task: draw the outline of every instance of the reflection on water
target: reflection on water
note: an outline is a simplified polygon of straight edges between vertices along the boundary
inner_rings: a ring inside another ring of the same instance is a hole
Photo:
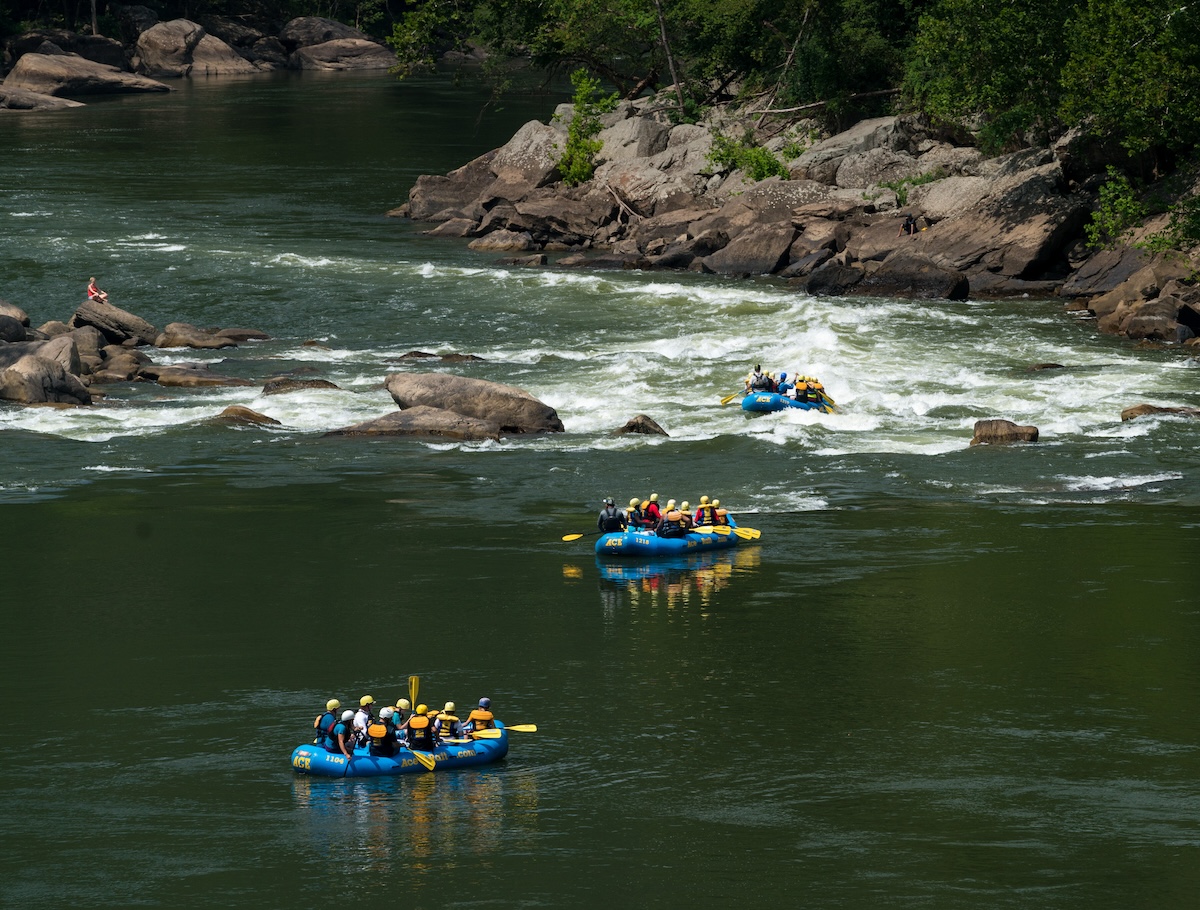
[[[392,872],[399,861],[415,876],[468,865],[495,854],[526,830],[535,827],[538,805],[537,780],[534,774],[509,773],[502,767],[472,771],[347,780],[322,780],[299,774],[292,779],[294,802],[307,821],[307,834],[318,855],[345,853],[366,874]]]
[[[602,602],[607,610],[627,603],[631,606],[664,606],[670,609],[686,607],[694,602],[705,608],[709,607],[713,596],[724,589],[738,576],[752,574],[760,566],[761,552],[759,547],[750,546],[656,560],[596,560]],[[569,574],[564,567],[564,577]]]

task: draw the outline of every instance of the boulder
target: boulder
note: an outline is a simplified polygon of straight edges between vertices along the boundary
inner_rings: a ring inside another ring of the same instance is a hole
[[[10,39],[7,43],[8,50],[14,60],[28,53],[56,53],[71,56],[78,56],[96,63],[123,69],[126,63],[124,48],[120,41],[103,36],[77,33],[57,28],[38,28]]]
[[[973,446],[983,444],[1007,444],[1019,442],[1037,442],[1039,435],[1038,429],[1033,426],[1022,426],[1006,419],[988,419],[975,422],[974,435],[969,445]]]
[[[256,384],[248,380],[225,376],[212,372],[207,364],[191,364],[169,365],[146,364],[141,367],[138,374],[139,379],[151,381],[166,387],[196,388],[211,387],[230,387],[251,386]]]
[[[855,286],[855,293],[910,299],[937,299],[964,300],[968,297],[970,286],[967,277],[961,273],[946,269],[927,259],[909,254],[905,251],[899,251],[890,256],[876,269],[868,274]]]
[[[540,189],[532,191],[526,199],[516,202],[513,208],[515,215],[537,241],[543,244],[555,240],[575,245],[588,241],[604,226],[612,222],[618,207],[612,196],[605,192],[583,193],[571,190],[559,192],[549,189]]]
[[[835,182],[838,187],[863,189],[889,182],[895,182],[905,178],[913,178],[921,175],[921,169],[917,159],[905,152],[900,152],[887,148],[874,148],[866,151],[849,155],[842,159],[835,174]]]
[[[708,231],[695,238],[684,237],[664,246],[661,252],[648,258],[655,268],[688,269],[696,259],[704,259],[725,248],[729,243],[729,237],[721,231]]]
[[[849,129],[814,145],[798,158],[792,169],[792,178],[797,179],[808,179],[831,185],[835,183],[838,169],[845,157],[878,148],[897,148],[907,143],[903,140],[898,117],[885,117],[860,121]]]
[[[866,273],[860,266],[846,265],[834,259],[815,269],[808,277],[804,284],[805,291],[814,296],[844,296],[857,286]]]
[[[260,426],[282,426],[280,421],[243,406],[228,406],[214,419],[220,422],[235,425]]]
[[[105,356],[91,373],[91,382],[98,383],[130,382],[136,380],[143,366],[151,363],[150,358],[138,350],[119,346],[111,346],[105,349]]]
[[[1100,331],[1109,334],[1120,334],[1131,338],[1170,342],[1181,341],[1192,335],[1189,329],[1184,335],[1176,318],[1182,304],[1176,297],[1158,297],[1147,300],[1137,299],[1123,302],[1112,312],[1098,319],[1097,325]]]
[[[0,110],[39,112],[59,110],[84,106],[81,102],[15,87],[0,86]]]
[[[385,381],[386,388],[401,410],[424,405],[444,409],[464,416],[495,423],[503,434],[563,432],[564,428],[554,409],[538,400],[525,390],[504,384],[447,374],[427,373],[420,374],[396,373],[388,376]]]
[[[74,338],[69,335],[62,335],[41,344],[36,353],[36,357],[57,362],[67,372],[77,376],[81,375],[81,366],[80,353]]]
[[[98,330],[108,342],[120,344],[128,340],[140,344],[153,344],[159,335],[155,327],[144,320],[111,304],[97,300],[88,300],[80,304],[69,323],[72,328],[90,326]]]
[[[619,122],[613,126],[603,130],[596,136],[603,143],[597,157],[597,164],[639,158],[645,158],[658,154],[666,149],[671,129],[671,125],[646,117],[630,117]]]
[[[288,54],[285,48],[278,38],[267,36],[256,41],[249,50],[250,57],[259,67],[276,69],[285,68],[288,64]]]
[[[399,360],[403,361],[410,360],[434,360],[447,363],[472,362],[484,362],[486,359],[476,355],[453,352],[443,355],[420,351],[411,351],[400,356]]]
[[[260,71],[220,39],[208,34],[201,25],[186,19],[176,19],[166,22],[161,22],[144,31],[138,38],[136,47],[140,62],[140,72],[149,75],[173,77],[254,73]]]
[[[8,343],[17,342],[23,342],[27,340],[27,331],[25,326],[17,319],[5,314],[0,313],[0,342]]]
[[[375,42],[361,38],[340,38],[319,44],[301,47],[288,58],[289,66],[299,70],[335,71],[388,69],[396,64],[396,57],[393,52]]]
[[[319,379],[312,379],[276,378],[265,383],[262,392],[264,396],[290,393],[296,391],[319,390],[341,390],[336,384],[327,380]]]
[[[758,224],[744,231],[719,250],[703,260],[705,267],[718,274],[768,274],[776,272],[788,263],[788,254],[797,233],[790,221]]]
[[[159,348],[176,348],[219,349],[237,346],[237,342],[230,338],[216,335],[190,324],[177,322],[168,324],[155,340],[154,345]]]
[[[1123,246],[1113,249],[1101,250],[1088,258],[1064,283],[1059,292],[1061,296],[1070,298],[1087,296],[1092,297],[1102,295],[1114,290],[1147,265],[1152,257],[1151,253],[1133,247]]]
[[[477,222],[482,211],[477,205],[476,201],[486,187],[496,180],[490,165],[499,151],[494,149],[444,176],[423,175],[417,178],[409,194],[407,215],[414,220],[446,221],[454,217],[460,217]]]
[[[37,328],[37,331],[42,335],[48,338],[52,338],[58,335],[70,332],[72,330],[64,323],[57,320],[50,320]]]
[[[598,170],[594,178],[596,186],[610,188],[612,193],[636,214],[645,217],[693,207],[703,184],[698,178],[661,169],[647,159],[618,159]]]
[[[21,325],[25,327],[30,327],[30,318],[25,311],[19,307],[6,301],[0,300],[0,314],[14,319]]]
[[[499,440],[501,431],[499,425],[489,420],[466,416],[444,409],[427,406],[416,406],[344,428],[328,432],[325,437],[374,436],[408,436],[420,438],[437,438],[464,441]]]
[[[33,354],[27,354],[8,367],[0,370],[0,399],[26,404],[47,403],[90,404],[93,399],[79,377],[67,371],[60,362]]]
[[[219,39],[231,47],[245,49],[251,48],[259,41],[266,37],[262,31],[236,19],[224,16],[215,15],[205,17],[199,22],[208,34]]]
[[[32,92],[56,96],[74,96],[100,94],[170,91],[166,85],[146,77],[123,72],[114,67],[89,61],[81,57],[37,54],[30,53],[21,57],[4,80],[5,89],[22,89]]]
[[[644,414],[639,414],[614,431],[613,435],[621,435],[636,434],[670,436],[656,421]]]
[[[452,218],[425,232],[427,236],[450,237],[460,238],[471,236],[475,233],[478,222],[465,218]]]
[[[1121,421],[1126,421],[1149,415],[1177,415],[1191,417],[1200,417],[1200,408],[1186,407],[1161,407],[1148,404],[1141,404],[1123,409],[1121,413]]]
[[[528,232],[516,232],[508,230],[497,230],[471,241],[467,247],[472,250],[493,252],[504,251],[522,251],[535,249],[536,245]]]
[[[255,341],[263,341],[270,340],[270,336],[267,333],[257,329],[247,328],[230,327],[216,330],[211,332],[214,336],[231,339],[236,342]]]
[[[497,150],[489,165],[496,180],[480,194],[479,202],[487,207],[489,200],[517,201],[534,189],[551,183],[558,178],[556,159],[561,152],[559,147],[565,141],[562,134],[537,120],[525,123],[505,145]]]
[[[316,45],[339,39],[350,39],[369,40],[369,36],[364,32],[335,20],[318,17],[299,17],[289,21],[283,28],[278,37],[282,44],[290,51],[294,51],[298,48]]]
[[[74,340],[81,356],[93,357],[100,359],[106,356],[104,350],[109,341],[102,332],[93,325],[84,325],[69,329],[69,333]]]
[[[123,5],[115,7],[122,39],[128,44],[134,45],[139,35],[159,22],[158,14],[144,5]]]

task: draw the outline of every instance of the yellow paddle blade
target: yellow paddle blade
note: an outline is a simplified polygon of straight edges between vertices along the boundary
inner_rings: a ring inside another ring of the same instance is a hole
[[[477,739],[493,739],[498,738],[502,735],[500,729],[484,729],[476,731],[472,731],[471,736]]]
[[[721,405],[723,406],[731,402],[735,398],[740,396],[744,397],[745,393],[741,392],[736,392],[732,394],[721,399]]]
[[[413,754],[417,761],[428,770],[431,771],[435,770],[436,762],[431,754],[414,750]]]
[[[713,526],[698,526],[691,529],[696,533],[704,535],[715,533],[717,533]]]
[[[538,732],[537,724],[517,724],[515,725],[506,725],[505,729],[510,731],[525,732]]]
[[[573,541],[581,538],[586,535],[582,533],[573,533],[565,535],[561,538],[563,542]]]
[[[761,531],[752,528],[744,527],[738,527],[732,530],[742,539],[758,539],[761,535]]]
[[[447,744],[466,744],[474,742],[469,738],[446,738],[441,740],[442,743]]]
[[[711,532],[719,536],[727,536],[733,532],[733,529],[728,526],[723,525],[711,526]]]
[[[415,675],[409,677],[408,683],[409,685],[409,699],[411,708],[414,712],[418,703],[417,699],[417,695],[419,687],[419,677]]]

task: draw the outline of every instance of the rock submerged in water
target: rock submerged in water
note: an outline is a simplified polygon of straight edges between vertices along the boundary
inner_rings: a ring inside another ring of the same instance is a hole
[[[461,441],[500,440],[500,426],[492,421],[463,416],[445,409],[426,406],[417,406],[323,434],[327,437],[386,436],[404,436],[420,438],[437,438]]]
[[[297,391],[318,390],[340,390],[339,386],[330,381],[321,379],[298,379],[286,377],[282,377],[269,380],[264,384],[262,392],[263,396],[285,394]]]
[[[229,406],[213,419],[219,422],[236,425],[259,426],[282,426],[281,422],[275,419],[243,406]]]
[[[974,435],[970,443],[971,446],[986,444],[1008,444],[1024,442],[1037,442],[1039,437],[1038,427],[1032,426],[1022,426],[1006,419],[989,419],[977,421],[974,427]]]
[[[621,427],[613,431],[613,435],[621,435],[636,434],[670,436],[656,421],[644,414],[638,414]]]
[[[1126,408],[1121,413],[1121,418],[1123,422],[1135,419],[1143,416],[1164,414],[1169,415],[1177,415],[1191,417],[1200,417],[1200,408],[1186,407],[1161,407],[1144,403]]]

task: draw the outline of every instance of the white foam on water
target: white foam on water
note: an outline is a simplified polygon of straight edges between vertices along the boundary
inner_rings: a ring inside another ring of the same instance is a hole
[[[1153,485],[1182,480],[1184,475],[1175,471],[1150,475],[1134,476],[1097,476],[1061,477],[1065,489],[1073,492],[1112,491],[1125,491],[1144,486]]]

